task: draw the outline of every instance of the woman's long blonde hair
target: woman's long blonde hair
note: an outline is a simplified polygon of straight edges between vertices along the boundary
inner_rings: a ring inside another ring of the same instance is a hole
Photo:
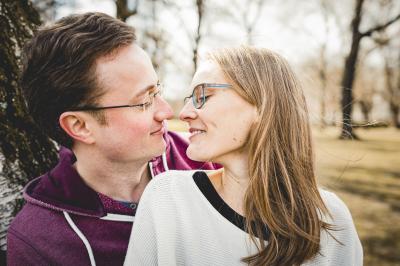
[[[300,83],[286,60],[277,54],[267,49],[242,46],[238,48],[227,48],[210,54],[209,58],[220,66],[225,76],[232,84],[237,93],[249,102],[257,107],[259,118],[251,131],[248,142],[249,154],[248,164],[250,181],[244,199],[244,209],[246,220],[246,229],[258,249],[258,253],[242,259],[250,265],[299,265],[312,258],[319,252],[320,246],[319,242],[321,229],[331,229],[331,225],[324,222],[320,219],[329,213],[318,191],[314,170],[314,161],[311,134],[306,103]],[[263,239],[263,225],[267,226],[269,234],[268,239]],[[268,241],[267,247],[264,240]]]

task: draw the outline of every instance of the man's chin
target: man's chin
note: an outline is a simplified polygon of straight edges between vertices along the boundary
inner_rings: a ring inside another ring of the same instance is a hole
[[[165,152],[166,148],[166,143],[164,139],[161,144],[160,142],[160,146],[159,144],[158,146],[155,150],[156,155],[153,157],[156,157],[160,156]]]

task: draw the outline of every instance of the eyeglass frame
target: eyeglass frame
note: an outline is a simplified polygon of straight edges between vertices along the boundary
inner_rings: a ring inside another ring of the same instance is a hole
[[[188,99],[192,98],[192,102],[194,107],[197,109],[201,109],[204,105],[206,101],[205,90],[207,88],[222,88],[220,89],[228,88],[232,88],[232,85],[230,84],[211,83],[210,83],[203,83],[196,85],[193,90],[191,95],[184,98],[184,104],[186,104]],[[194,96],[195,90],[199,87],[200,87],[202,91],[202,98],[201,102],[202,102],[200,106],[197,106]]]
[[[146,108],[154,103],[154,100],[157,95],[162,95],[162,85],[161,83],[157,83],[156,87],[158,88],[158,91],[148,96],[150,96],[150,101],[139,104],[125,105],[105,106],[89,106],[91,105],[79,107],[69,109],[68,111],[98,111],[108,109],[125,108],[129,107],[131,108],[140,107],[144,109],[142,110],[146,110]]]

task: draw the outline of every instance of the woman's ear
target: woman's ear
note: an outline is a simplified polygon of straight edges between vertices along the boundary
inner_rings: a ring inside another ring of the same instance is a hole
[[[70,112],[65,112],[60,115],[59,119],[59,123],[62,129],[72,138],[77,141],[82,142],[86,144],[92,144],[96,141],[94,137],[88,122],[89,122],[88,116],[78,112],[68,111]]]

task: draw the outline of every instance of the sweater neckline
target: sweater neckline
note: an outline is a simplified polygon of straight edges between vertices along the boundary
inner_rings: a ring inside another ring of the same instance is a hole
[[[196,171],[193,175],[193,179],[195,183],[201,192],[207,200],[213,207],[217,211],[226,219],[231,223],[243,231],[247,233],[246,226],[246,218],[231,208],[220,196],[211,182],[208,176],[205,172],[201,171]],[[268,239],[269,234],[266,226],[264,226],[262,231],[264,240]],[[255,223],[253,222],[251,227],[255,228]]]

